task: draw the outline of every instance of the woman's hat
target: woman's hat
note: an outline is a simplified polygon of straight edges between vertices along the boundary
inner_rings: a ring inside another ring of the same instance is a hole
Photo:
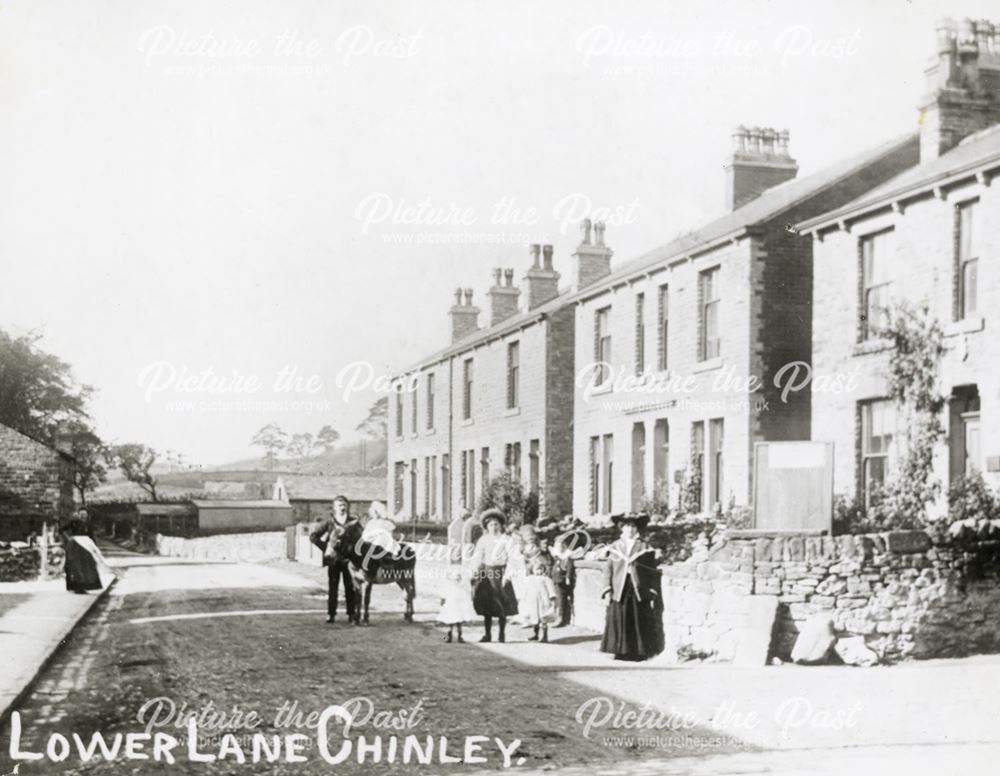
[[[498,520],[502,525],[506,525],[507,520],[506,517],[502,511],[496,508],[492,508],[484,511],[480,516],[480,522],[484,530],[490,520]]]
[[[650,518],[649,514],[632,512],[625,514],[612,515],[611,519],[614,524],[619,526],[626,523],[635,525],[639,530],[643,530],[649,523]]]

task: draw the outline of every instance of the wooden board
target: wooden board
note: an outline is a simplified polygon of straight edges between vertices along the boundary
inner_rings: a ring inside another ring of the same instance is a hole
[[[833,442],[760,442],[755,445],[754,458],[754,528],[761,530],[782,530],[831,531],[833,512]]]

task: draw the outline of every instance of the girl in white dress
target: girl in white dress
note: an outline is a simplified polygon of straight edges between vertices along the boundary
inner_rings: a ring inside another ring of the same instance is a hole
[[[551,567],[542,556],[537,556],[530,561],[530,574],[525,578],[522,597],[519,601],[519,609],[521,621],[525,626],[533,627],[533,635],[528,640],[538,641],[541,628],[541,642],[548,642],[548,626],[557,619],[557,592],[550,576]]]
[[[462,624],[476,619],[477,614],[473,605],[469,581],[464,578],[460,568],[451,568],[446,573],[446,583],[442,605],[438,618],[439,622],[449,626],[447,635],[444,639],[448,644],[453,641],[454,632],[457,628],[457,641],[463,644]]]

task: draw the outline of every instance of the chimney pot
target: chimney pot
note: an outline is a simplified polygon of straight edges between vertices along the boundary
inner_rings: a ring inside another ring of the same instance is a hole
[[[761,133],[762,143],[762,153],[766,155],[774,155],[775,151],[775,131],[771,128],[764,128]]]
[[[604,242],[605,224],[603,221],[599,221],[594,224],[595,240],[595,245],[599,247],[604,247],[605,243]]]
[[[455,288],[455,305],[450,312],[452,328],[452,342],[459,341],[478,329],[478,318],[479,310],[472,305],[472,289],[464,289],[465,304],[462,303],[463,289]]]
[[[955,21],[948,16],[939,20],[936,26],[937,37],[938,41],[938,53],[949,53],[954,50],[957,31],[957,27]]]
[[[780,155],[787,158],[789,154],[789,147],[790,133],[788,129],[783,129],[778,133],[777,140],[777,150]]]
[[[993,26],[988,19],[980,19],[975,23],[976,37],[978,47],[981,53],[987,53],[989,49],[993,33]]]
[[[580,229],[581,227],[581,245],[591,245],[591,230],[592,226],[590,218],[584,218],[581,222]]]
[[[733,151],[737,154],[745,154],[747,150],[747,131],[745,127],[739,124],[732,132],[733,144]]]
[[[552,245],[532,245],[534,263],[525,276],[523,284],[527,295],[527,309],[532,310],[557,296],[559,292],[558,286],[560,277],[559,273],[554,271],[552,263]],[[540,249],[544,263],[542,267],[538,265],[538,253]]]
[[[518,299],[521,291],[513,286],[513,269],[496,268],[494,272],[495,284],[489,291],[490,307],[490,326],[495,325],[519,312]]]
[[[959,24],[958,35],[958,46],[961,53],[975,53],[977,47],[976,24],[972,19],[966,17],[961,20]]]
[[[530,254],[532,258],[532,268],[539,268],[539,260],[540,244],[530,244]]]

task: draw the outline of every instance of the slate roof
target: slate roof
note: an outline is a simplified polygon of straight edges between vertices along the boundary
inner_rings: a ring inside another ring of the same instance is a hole
[[[884,157],[911,145],[915,152],[919,142],[919,133],[911,132],[862,152],[815,173],[774,186],[744,205],[629,261],[623,263],[599,281],[578,291],[563,288],[557,297],[531,311],[516,315],[493,326],[481,329],[401,370],[396,374],[404,375],[466,351],[478,345],[513,331],[568,304],[603,293],[633,275],[641,273],[670,260],[684,257],[710,247],[716,243],[744,233],[748,228],[768,222],[807,199],[868,167]]]
[[[863,211],[884,207],[908,196],[916,195],[961,176],[974,173],[982,169],[1000,165],[1000,124],[967,137],[955,147],[933,160],[913,166],[875,189],[837,209],[803,222],[798,227],[803,231],[811,231],[819,227],[836,222],[849,215],[856,215]]]
[[[798,204],[873,164],[884,157],[911,145],[916,149],[920,139],[917,133],[908,134],[881,144],[808,176],[796,178],[768,189],[760,195],[742,206],[711,221],[698,228],[619,266],[609,276],[577,293],[574,298],[585,298],[610,288],[632,275],[643,272],[664,262],[689,255],[713,244],[739,235],[747,229],[770,221]]]

